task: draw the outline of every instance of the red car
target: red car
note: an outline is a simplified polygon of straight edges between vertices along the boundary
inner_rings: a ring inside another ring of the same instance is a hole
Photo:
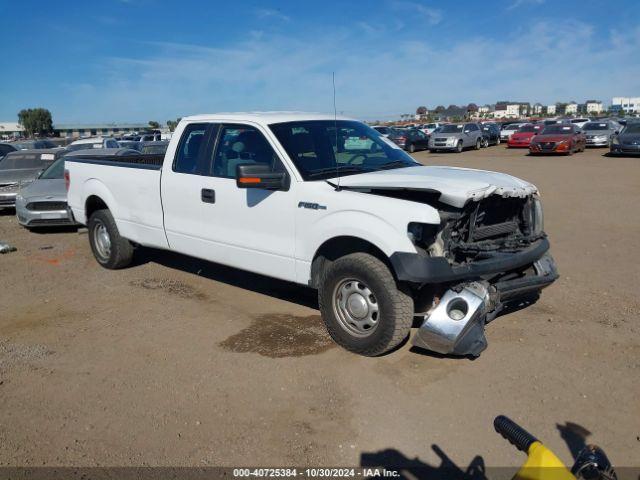
[[[510,148],[526,148],[530,145],[532,138],[541,132],[545,125],[537,124],[526,124],[521,127],[513,134],[509,138],[507,146]]]
[[[574,124],[553,124],[545,127],[543,131],[532,139],[529,148],[531,154],[541,154],[560,153],[570,155],[578,151],[584,152],[586,148],[586,138],[578,126]]]

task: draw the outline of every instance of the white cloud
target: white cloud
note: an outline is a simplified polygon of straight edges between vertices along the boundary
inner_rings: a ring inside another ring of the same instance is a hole
[[[429,7],[422,3],[400,0],[392,2],[392,7],[397,10],[402,10],[418,16],[425,20],[430,25],[438,25],[442,20],[443,16],[441,11],[437,9]]]
[[[113,119],[132,120],[166,119],[189,114],[235,110],[301,110],[330,112],[332,108],[331,72],[336,72],[338,110],[359,118],[378,119],[412,111],[420,104],[492,103],[500,99],[539,101],[545,103],[592,98],[608,101],[615,92],[630,92],[637,88],[637,79],[640,75],[640,28],[610,35],[606,40],[596,36],[591,25],[575,21],[557,20],[536,23],[503,39],[479,37],[443,44],[415,40],[380,43],[378,38],[364,39],[361,31],[336,28],[294,36],[277,35],[264,32],[223,48],[176,43],[158,42],[142,46],[141,51],[155,52],[141,58],[111,58],[101,61],[96,73],[101,79],[92,90],[68,85],[62,111],[56,110],[56,117],[69,121]],[[88,110],[95,118],[86,118]]]
[[[507,10],[511,10],[516,9],[523,6],[530,5],[530,6],[541,5],[546,1],[544,0],[514,0],[511,5],[507,8]]]
[[[259,18],[266,19],[273,19],[288,22],[292,19],[287,15],[283,14],[280,10],[264,8],[260,8],[255,11],[255,15]]]

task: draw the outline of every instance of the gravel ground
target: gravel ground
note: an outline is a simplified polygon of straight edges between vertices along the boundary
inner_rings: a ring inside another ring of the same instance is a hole
[[[361,358],[334,346],[323,329],[312,290],[166,252],[142,251],[135,267],[120,271],[105,271],[92,259],[85,230],[31,233],[20,227],[11,213],[0,214],[0,238],[19,250],[0,257],[0,465],[113,465],[229,466],[250,465],[358,465],[408,461],[438,467],[444,456],[463,469],[479,454],[487,466],[518,465],[523,457],[492,430],[492,419],[503,413],[521,422],[571,464],[572,451],[585,439],[603,445],[616,465],[632,465],[640,459],[639,315],[640,159],[606,157],[600,149],[568,157],[536,158],[501,146],[459,154],[415,154],[423,162],[503,171],[535,182],[542,191],[548,232],[561,277],[534,306],[496,319],[487,329],[489,348],[477,360],[446,358],[411,349],[408,345],[382,358]]]

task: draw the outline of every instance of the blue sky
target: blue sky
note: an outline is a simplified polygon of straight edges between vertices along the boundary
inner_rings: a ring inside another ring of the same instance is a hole
[[[482,104],[505,99],[548,103],[595,98],[610,102],[612,95],[640,96],[640,3],[636,0],[494,0],[476,1],[384,0],[376,1],[292,0],[267,2],[251,1],[205,1],[115,0],[50,2],[0,0],[0,15],[4,20],[0,33],[3,55],[0,79],[0,121],[14,121],[20,108],[41,106],[51,110],[56,123],[165,120],[195,113],[248,110],[301,110],[327,112],[332,110],[332,71],[336,73],[338,111],[363,119],[384,119],[415,111],[417,105]]]

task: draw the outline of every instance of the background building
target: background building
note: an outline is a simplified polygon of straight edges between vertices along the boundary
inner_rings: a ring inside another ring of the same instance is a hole
[[[627,113],[640,113],[640,97],[613,97],[612,101],[611,110],[617,112],[623,111]]]

